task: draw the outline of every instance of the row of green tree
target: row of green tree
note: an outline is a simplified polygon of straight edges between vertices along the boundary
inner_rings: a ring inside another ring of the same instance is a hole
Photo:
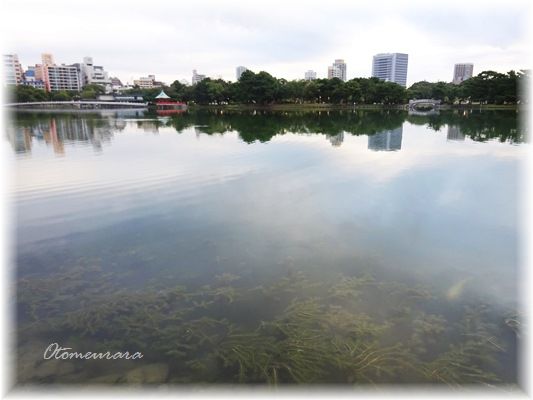
[[[228,82],[221,79],[213,80],[208,78],[192,86],[185,85],[177,80],[165,89],[168,95],[178,100],[203,104],[223,104],[227,103],[252,104],[291,103],[295,104],[312,103],[345,104],[404,104],[410,99],[433,98],[448,104],[460,102],[476,102],[488,104],[515,104],[521,100],[519,87],[525,86],[525,80],[528,76],[526,71],[511,71],[506,74],[490,71],[485,71],[459,85],[443,82],[418,82],[407,88],[392,82],[387,82],[374,78],[357,78],[344,82],[340,79],[292,80],[278,79],[263,71],[258,73],[246,71],[236,83]],[[158,89],[144,92],[147,98],[157,95]]]
[[[91,84],[84,87],[82,91],[54,91],[48,92],[42,89],[38,89],[33,87],[24,85],[12,86],[10,91],[7,92],[8,101],[19,102],[30,102],[53,101],[89,100],[96,99],[98,95],[106,93],[103,86],[95,84]]]
[[[302,104],[306,103],[351,104],[404,104],[410,99],[433,98],[448,104],[460,102],[473,102],[487,104],[514,104],[524,101],[519,88],[525,86],[525,81],[528,77],[528,72],[524,71],[517,72],[511,71],[506,74],[490,71],[485,71],[459,85],[443,82],[417,82],[408,88],[391,82],[387,82],[374,78],[355,78],[345,82],[339,79],[294,80],[290,81],[276,78],[264,71],[257,73],[246,71],[237,82],[231,82],[220,79],[215,80],[208,78],[192,86],[176,81],[162,89],[171,97],[176,100],[204,105],[211,104],[270,104],[277,103]],[[54,100],[91,99],[103,92],[103,88],[96,85],[88,85],[80,92],[46,92],[26,86],[15,86],[14,99],[19,102]],[[162,88],[146,89],[135,88],[130,90],[129,94],[142,94],[146,101],[153,101]]]

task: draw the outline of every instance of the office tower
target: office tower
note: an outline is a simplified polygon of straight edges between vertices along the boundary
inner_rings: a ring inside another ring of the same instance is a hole
[[[316,72],[312,70],[309,70],[305,72],[305,80],[309,80],[307,81],[313,80],[317,78],[317,74]]]
[[[455,64],[454,69],[453,83],[455,84],[459,84],[473,76],[473,64],[471,63],[464,63],[462,64]]]
[[[346,81],[346,64],[343,59],[336,59],[332,66],[328,66],[328,79],[337,78],[342,79],[340,80]]]
[[[407,79],[408,59],[408,54],[400,53],[384,53],[373,56],[372,77],[376,77],[382,80],[399,84],[405,87]]]
[[[236,80],[238,81],[243,73],[248,70],[246,67],[242,66],[238,66],[236,69]]]
[[[192,81],[192,85],[193,85],[207,78],[205,77],[207,76],[200,74],[198,74],[196,69],[194,69],[193,72]]]
[[[23,79],[23,74],[22,67],[16,54],[3,54],[4,74],[4,85],[17,85],[22,83]]]

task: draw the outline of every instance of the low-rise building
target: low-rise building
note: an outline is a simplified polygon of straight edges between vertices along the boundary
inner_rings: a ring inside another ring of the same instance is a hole
[[[45,90],[45,85],[43,80],[37,80],[35,76],[36,71],[36,67],[34,66],[28,66],[28,69],[24,72],[23,77],[21,84],[26,86],[30,86],[39,89]]]
[[[134,86],[137,86],[142,89],[149,89],[162,86],[162,83],[160,82],[155,81],[155,75],[149,75],[146,77],[140,77],[139,79],[135,80],[134,81]]]

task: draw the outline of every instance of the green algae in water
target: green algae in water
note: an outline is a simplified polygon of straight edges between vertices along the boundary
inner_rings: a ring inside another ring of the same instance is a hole
[[[278,280],[258,286],[245,286],[236,274],[221,274],[203,286],[190,287],[180,286],[131,290],[116,286],[119,277],[98,268],[81,265],[46,277],[25,277],[17,282],[18,328],[18,383],[127,383],[139,381],[149,383],[230,383],[280,385],[287,383],[332,383],[349,385],[391,383],[431,383],[449,385],[514,383],[513,377],[501,376],[508,362],[516,362],[506,338],[516,339],[516,332],[505,320],[519,321],[517,313],[499,316],[497,309],[447,302],[448,316],[434,312],[434,303],[446,301],[427,289],[394,282],[381,282],[368,275],[356,276],[340,276],[327,281],[314,280],[298,270]],[[59,342],[78,351],[141,351],[145,357],[139,362],[80,360],[69,361],[68,367],[41,362],[46,343]]]

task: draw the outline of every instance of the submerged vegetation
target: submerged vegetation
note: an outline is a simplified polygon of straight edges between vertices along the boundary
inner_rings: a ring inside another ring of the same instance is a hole
[[[392,282],[380,282],[369,276],[338,276],[320,280],[291,269],[285,277],[256,286],[246,285],[238,276],[226,273],[216,276],[210,284],[191,286],[148,287],[138,290],[122,288],[115,283],[118,277],[99,268],[81,265],[43,277],[33,276],[20,279],[17,284],[18,328],[18,383],[247,383],[276,385],[287,383],[375,384],[382,383],[440,383],[449,385],[511,383],[517,380],[504,363],[514,360],[516,333],[506,322],[505,316],[486,306],[446,302],[447,316],[437,312],[436,303],[444,301],[445,293],[431,293],[428,289]],[[56,342],[79,351],[141,351],[145,357],[138,362],[83,360],[43,360],[42,355],[47,343]]]

